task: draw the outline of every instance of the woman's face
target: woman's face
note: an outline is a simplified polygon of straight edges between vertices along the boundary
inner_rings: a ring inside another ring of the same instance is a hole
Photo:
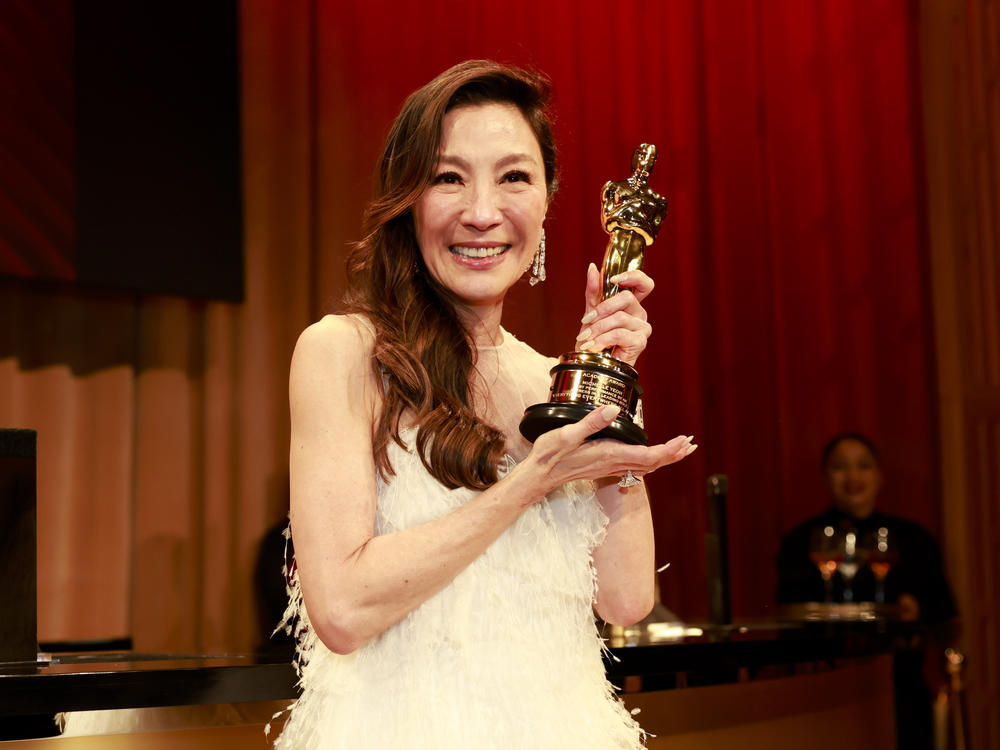
[[[515,106],[501,102],[457,107],[443,118],[441,146],[434,179],[413,208],[416,236],[425,265],[437,281],[453,292],[466,307],[482,315],[486,308],[499,306],[508,289],[523,275],[538,248],[548,199],[541,149],[527,121]]]
[[[868,448],[861,442],[845,438],[835,446],[828,459],[825,471],[828,486],[835,505],[840,510],[857,519],[864,519],[874,511],[876,501],[882,482],[882,475],[878,463]]]

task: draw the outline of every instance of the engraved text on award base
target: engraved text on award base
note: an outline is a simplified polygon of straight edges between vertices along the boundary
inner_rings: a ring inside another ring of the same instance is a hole
[[[550,402],[583,402],[601,406],[614,405],[631,414],[631,390],[622,382],[609,376],[584,370],[568,370],[557,373],[553,380]]]

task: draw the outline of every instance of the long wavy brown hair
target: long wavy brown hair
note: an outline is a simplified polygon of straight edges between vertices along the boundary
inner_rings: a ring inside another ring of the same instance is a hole
[[[399,433],[404,414],[418,426],[416,448],[429,472],[447,488],[466,487],[482,490],[497,481],[498,466],[505,447],[501,431],[477,418],[471,407],[470,380],[476,356],[469,334],[456,312],[455,297],[426,270],[415,235],[412,209],[435,175],[444,115],[456,107],[496,102],[514,104],[524,116],[541,147],[548,195],[552,196],[557,184],[555,147],[548,107],[550,87],[540,74],[486,60],[472,60],[454,66],[408,97],[392,126],[376,171],[374,196],[365,213],[362,240],[354,246],[347,263],[348,289],[344,298],[346,311],[364,315],[375,328],[373,368],[382,399],[382,411],[373,429],[373,447],[376,466],[384,480],[395,474],[387,453],[390,440],[405,447]]]

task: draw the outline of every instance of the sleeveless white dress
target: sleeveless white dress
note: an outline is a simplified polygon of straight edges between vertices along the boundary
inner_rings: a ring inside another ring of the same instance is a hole
[[[296,632],[301,693],[274,748],[282,750],[424,748],[436,750],[538,750],[643,748],[644,733],[622,705],[605,676],[600,639],[591,609],[596,585],[591,553],[603,536],[607,520],[588,481],[564,486],[527,510],[487,550],[446,587],[385,632],[348,656],[329,651],[312,631],[294,572],[285,624]],[[525,407],[547,399],[551,361],[504,331],[501,345],[478,350],[476,411],[506,434],[508,453],[501,475],[531,449],[516,428]],[[417,454],[390,443],[390,458],[396,474],[389,482],[379,482],[375,534],[387,534],[441,518],[477,494],[466,488],[448,490],[429,475]],[[417,433],[411,428],[400,435],[411,446]]]

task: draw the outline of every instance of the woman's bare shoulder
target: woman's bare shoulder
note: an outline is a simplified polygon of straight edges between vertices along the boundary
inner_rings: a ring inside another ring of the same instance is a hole
[[[359,400],[371,407],[377,399],[372,363],[374,348],[374,335],[367,322],[357,316],[347,315],[328,315],[306,328],[300,335],[292,359],[290,373],[290,389],[293,400],[300,394],[309,403],[326,398]]]
[[[301,354],[307,355],[310,359],[314,357],[323,358],[331,356],[369,362],[374,348],[374,333],[367,320],[357,315],[331,315],[325,316],[302,331],[296,345],[296,358]]]

